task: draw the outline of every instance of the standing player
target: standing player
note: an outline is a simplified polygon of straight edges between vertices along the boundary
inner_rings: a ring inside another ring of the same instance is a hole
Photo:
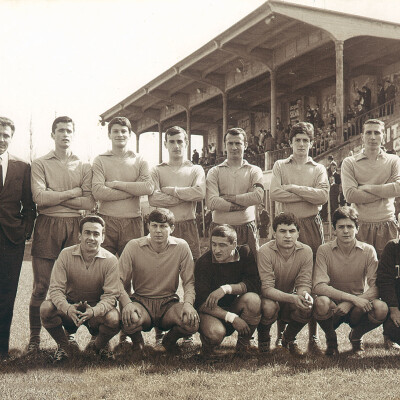
[[[317,256],[313,279],[313,292],[318,296],[315,301],[314,310],[315,317],[326,335],[327,345],[326,355],[333,356],[338,354],[337,336],[335,330],[344,322],[349,324],[352,329],[349,336],[353,352],[358,355],[363,354],[362,336],[377,327],[385,320],[388,310],[387,304],[378,299],[378,291],[376,284],[377,259],[375,250],[371,245],[361,242],[356,239],[358,228],[358,217],[357,212],[353,207],[344,206],[337,209],[333,214],[332,223],[336,237],[336,239],[328,243],[321,245],[317,252]]]
[[[374,246],[379,259],[387,242],[398,237],[398,225],[395,215],[395,207],[394,203],[395,197],[400,196],[400,158],[396,155],[387,154],[381,147],[384,141],[385,129],[384,122],[376,119],[371,119],[364,122],[362,135],[363,149],[361,153],[345,158],[341,168],[343,192],[346,199],[358,212],[360,220],[360,225],[357,236],[359,240]],[[399,349],[397,345],[392,343],[388,337],[384,336],[385,348],[393,347]]]
[[[283,212],[292,212],[298,218],[299,228],[299,241],[311,247],[313,252],[314,262],[318,247],[324,242],[322,221],[319,214],[322,205],[327,202],[329,193],[329,185],[326,170],[324,166],[316,162],[308,155],[314,139],[314,128],[312,124],[305,122],[300,122],[292,126],[289,139],[293,153],[289,158],[276,161],[274,165],[270,190],[271,199],[280,203]],[[315,321],[311,320],[309,327],[309,351],[319,353],[317,330]],[[279,342],[284,326],[278,322],[278,337],[277,342]]]
[[[288,324],[282,336],[282,347],[287,348],[294,356],[302,354],[296,343],[296,336],[311,318],[313,301],[311,295],[313,264],[313,254],[310,247],[298,241],[299,233],[299,224],[295,216],[291,213],[282,213],[273,220],[273,229],[275,239],[263,245],[260,249],[258,257],[258,268],[261,280],[262,304],[262,317],[258,329],[258,343],[260,352],[268,352],[270,348],[270,327],[278,318]]]
[[[9,358],[9,346],[10,330],[13,314],[14,305],[23,258],[26,240],[30,238],[36,216],[36,207],[32,200],[30,178],[30,165],[8,153],[8,148],[12,140],[15,130],[15,125],[10,119],[0,116],[0,250],[0,361]]]
[[[232,226],[237,233],[237,245],[248,244],[256,259],[259,246],[257,227],[255,222],[256,206],[262,203],[264,195],[263,176],[261,169],[259,167],[249,164],[244,158],[244,152],[247,147],[247,136],[245,131],[240,128],[230,128],[224,136],[224,141],[227,153],[227,160],[220,164],[210,169],[207,176],[206,185],[206,204],[208,209],[212,211],[212,222],[210,228],[210,232],[215,227],[222,224],[228,224]]]
[[[101,247],[104,237],[105,225],[103,219],[95,215],[89,215],[81,220],[79,226],[79,244],[63,249],[55,263],[51,276],[49,291],[49,299],[41,304],[41,316],[43,325],[58,345],[54,358],[57,363],[69,357],[70,347],[63,326],[69,331],[75,330],[82,324],[86,325],[91,333],[95,338],[90,345],[102,359],[112,359],[114,354],[107,348],[110,339],[119,332],[120,319],[116,305],[119,294],[119,279],[118,260],[114,255]]]
[[[84,211],[93,209],[94,201],[91,192],[92,171],[89,163],[82,162],[71,150],[71,145],[75,129],[73,120],[65,115],[54,119],[51,136],[55,144],[55,149],[46,155],[33,161],[32,165],[31,182],[33,198],[38,207],[39,216],[36,221],[32,245],[33,289],[29,309],[30,331],[30,339],[28,347],[28,353],[33,353],[39,349],[41,324],[40,317],[40,306],[45,299],[49,285],[51,272],[56,259],[63,248],[78,243],[79,221]]]
[[[225,336],[230,335],[237,329],[238,337],[236,348],[238,352],[247,352],[250,347],[250,339],[260,320],[260,283],[256,263],[253,255],[247,245],[237,246],[237,236],[235,230],[228,225],[222,225],[214,228],[211,233],[211,250],[204,254],[196,263],[195,270],[196,308],[200,313],[200,325],[199,330],[202,343],[202,354],[206,356],[213,354],[214,348],[222,342]]]
[[[151,174],[154,185],[154,192],[149,198],[149,202],[150,206],[167,208],[175,215],[175,227],[173,232],[173,236],[184,239],[188,243],[195,262],[200,256],[200,243],[196,220],[196,202],[204,199],[206,190],[204,169],[199,165],[194,165],[186,158],[188,142],[188,137],[186,131],[180,127],[176,126],[166,129],[164,145],[168,151],[169,159],[167,163],[163,163],[158,165],[153,169]],[[157,344],[161,345],[162,335],[156,330]],[[191,338],[185,340],[187,346],[192,343]]]
[[[380,148],[383,143],[385,131],[384,122],[375,119],[371,119],[364,122],[362,138],[364,147],[361,153],[344,159],[341,168],[343,192],[347,201],[358,211],[360,222],[357,238],[374,246],[379,258],[387,242],[398,237],[398,225],[395,216],[394,198],[400,196],[400,158],[396,155],[388,154]]]
[[[162,343],[167,352],[179,353],[180,349],[176,343],[178,339],[196,332],[198,328],[199,317],[193,306],[195,297],[193,272],[194,268],[192,255],[188,245],[185,240],[171,236],[174,226],[174,217],[171,211],[160,208],[151,212],[148,219],[149,236],[131,240],[126,246],[119,260],[119,266],[122,285],[119,301],[122,308],[122,331],[131,337],[134,350],[142,351],[144,344],[141,331],[148,331],[155,327],[168,332],[164,337]],[[176,292],[178,288],[179,276],[182,280],[184,295],[183,303],[179,302],[179,298]],[[134,293],[130,294],[132,286]]]
[[[140,204],[140,195],[150,195],[153,191],[153,184],[150,176],[148,164],[141,156],[129,150],[128,143],[132,133],[130,121],[124,117],[116,117],[108,123],[108,135],[112,145],[112,149],[96,157],[93,163],[93,174],[92,189],[94,198],[100,202],[99,214],[104,220],[107,226],[107,232],[103,247],[112,253],[120,255],[129,240],[143,236],[143,222]]]

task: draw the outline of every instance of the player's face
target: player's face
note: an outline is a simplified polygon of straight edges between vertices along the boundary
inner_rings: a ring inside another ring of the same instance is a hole
[[[362,135],[364,146],[366,150],[378,150],[383,142],[384,134],[384,130],[380,125],[376,124],[365,124],[363,130],[363,135]]]
[[[150,236],[152,242],[159,245],[162,244],[166,244],[167,242],[169,237],[173,231],[173,228],[166,222],[158,223],[160,222],[151,221],[148,225]]]
[[[300,134],[296,134],[292,139],[290,143],[290,145],[293,150],[293,155],[297,156],[301,156],[303,157],[308,156],[309,151],[312,146],[312,142],[307,134],[302,133]]]
[[[211,241],[211,249],[213,254],[215,258],[218,263],[222,263],[226,262],[234,256],[237,245],[236,241],[230,243],[229,239],[225,237],[212,236]]]
[[[247,142],[245,142],[243,134],[235,135],[228,134],[225,139],[225,145],[227,153],[227,158],[229,159],[236,160],[243,159],[244,152],[247,147]]]
[[[127,144],[131,136],[131,133],[128,127],[119,124],[116,124],[112,125],[111,129],[108,135],[113,147],[122,148],[124,148]]]
[[[337,242],[339,243],[346,244],[352,243],[355,239],[356,235],[358,231],[354,222],[349,218],[345,218],[343,219],[339,219],[336,223],[336,227],[334,230],[334,232],[337,238]]]
[[[82,228],[82,233],[79,234],[79,238],[82,250],[88,252],[94,253],[98,251],[100,247],[104,240],[104,235],[103,228],[100,223],[92,222],[86,222]]]
[[[71,146],[74,133],[74,127],[72,123],[70,122],[66,123],[64,122],[60,122],[56,124],[55,132],[50,133],[55,143],[55,147],[61,149],[67,149]]]
[[[278,224],[277,228],[275,233],[274,233],[277,246],[284,249],[289,249],[294,248],[296,242],[299,236],[299,232],[297,228],[294,224],[289,225],[285,224]]]
[[[11,128],[8,126],[1,126],[0,124],[0,155],[4,153],[8,149],[9,145],[11,142],[13,134]]]
[[[170,159],[172,159],[181,158],[185,156],[187,149],[187,143],[185,139],[185,135],[183,133],[179,133],[179,134],[172,135],[168,135],[166,140],[164,143],[165,147],[168,151]]]

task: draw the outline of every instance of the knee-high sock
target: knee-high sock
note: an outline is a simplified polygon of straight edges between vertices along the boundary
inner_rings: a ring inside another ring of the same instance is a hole
[[[51,336],[56,342],[59,345],[64,348],[68,348],[68,340],[62,325],[60,325],[55,327],[46,329]]]
[[[40,341],[41,322],[40,315],[40,306],[34,306],[30,305],[29,308],[30,333],[30,342],[34,342],[39,343]]]
[[[377,323],[370,321],[367,314],[365,314],[362,318],[359,324],[358,324],[353,328],[352,333],[352,337],[351,335],[352,340],[361,340],[362,336],[366,333],[376,328],[381,325],[381,323]]]
[[[117,334],[119,329],[112,328],[107,326],[103,324],[102,323],[99,327],[99,333],[95,340],[95,345],[97,349],[100,349],[105,348],[111,338]]]
[[[297,335],[306,324],[307,323],[301,323],[293,320],[288,323],[288,324],[284,332],[283,336],[287,343],[295,340]]]
[[[333,317],[331,317],[325,320],[319,320],[317,321],[320,326],[324,332],[325,334],[327,343],[332,343],[337,345],[337,337],[336,332],[333,325]]]
[[[261,322],[258,326],[257,331],[258,329],[258,342],[269,342],[270,340],[270,334],[271,324],[265,325],[267,324],[261,324]]]

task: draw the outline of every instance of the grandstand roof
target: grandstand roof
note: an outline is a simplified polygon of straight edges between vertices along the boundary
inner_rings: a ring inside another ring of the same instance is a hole
[[[244,112],[269,111],[271,94],[269,73],[272,69],[276,71],[278,98],[290,94],[306,94],[335,83],[336,75],[335,40],[344,41],[344,70],[347,77],[369,74],[377,74],[384,67],[400,60],[400,24],[331,11],[272,0],[261,6],[218,36],[100,115],[102,120],[107,121],[120,114],[131,119],[135,133],[158,130],[157,123],[162,121],[165,127],[177,124],[186,125],[186,110],[191,110],[191,134],[204,134],[213,126],[222,124],[222,93],[227,93],[229,122],[233,125]]]

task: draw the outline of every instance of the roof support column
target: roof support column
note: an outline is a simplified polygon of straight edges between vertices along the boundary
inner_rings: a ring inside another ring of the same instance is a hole
[[[186,111],[187,122],[186,131],[188,136],[188,140],[187,153],[188,160],[191,160],[191,109],[187,108]]]
[[[136,153],[139,153],[139,148],[140,134],[136,133],[135,136],[136,134]]]
[[[218,137],[217,150],[217,156],[221,151],[223,154],[223,138],[226,133],[228,129],[228,107],[227,102],[228,100],[226,91],[222,93],[223,109],[223,120],[222,131],[222,135]]]
[[[271,124],[271,133],[275,140],[276,138],[276,71],[271,69],[270,73],[271,91],[271,108],[270,112]]]
[[[162,163],[162,145],[163,147],[162,140],[162,123],[160,122],[158,122],[159,136],[159,163]]]
[[[343,126],[344,104],[344,96],[343,63],[343,54],[344,40],[335,40],[336,60],[336,120],[337,142],[338,144],[343,143]]]

